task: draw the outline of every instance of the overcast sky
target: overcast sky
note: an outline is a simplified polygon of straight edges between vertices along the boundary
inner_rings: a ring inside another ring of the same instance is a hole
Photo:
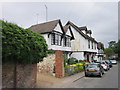
[[[67,21],[70,21],[79,26],[87,26],[88,28],[88,29],[92,30],[92,37],[96,39],[99,43],[100,42],[104,43],[105,47],[107,47],[109,41],[113,40],[117,41],[118,39],[118,3],[116,2],[60,2],[20,2],[12,2],[10,3],[2,3],[2,17],[0,17],[0,18],[9,21],[7,22],[11,22],[15,23],[24,28],[27,28],[31,26],[32,25],[37,24],[37,20],[40,24],[41,23],[46,21],[46,10],[45,5],[47,6],[48,10],[48,21],[59,19],[61,19],[63,25],[65,25]],[[37,18],[38,16],[38,20]]]

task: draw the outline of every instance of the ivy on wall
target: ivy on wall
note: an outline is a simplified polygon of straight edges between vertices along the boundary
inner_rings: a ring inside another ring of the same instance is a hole
[[[1,22],[2,24],[0,27],[0,28],[2,31],[2,58],[3,62],[14,61],[16,60],[18,63],[27,64],[29,64],[38,63],[38,62],[43,60],[44,59],[42,58],[47,56],[47,53],[48,47],[45,40],[43,36],[37,33],[33,32],[29,29],[24,29],[15,24],[7,22],[0,20],[0,24]]]

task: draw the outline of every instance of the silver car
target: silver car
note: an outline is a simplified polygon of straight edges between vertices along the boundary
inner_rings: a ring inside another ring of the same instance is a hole
[[[93,75],[102,77],[103,73],[104,75],[104,70],[102,66],[100,66],[102,65],[98,63],[94,63],[92,64],[88,64],[85,68],[85,76],[88,76]]]
[[[109,60],[113,63],[111,64],[117,64],[117,61],[115,60]]]

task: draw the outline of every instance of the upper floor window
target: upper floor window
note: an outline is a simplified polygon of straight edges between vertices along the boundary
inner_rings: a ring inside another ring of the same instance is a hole
[[[63,42],[63,46],[70,47],[71,47],[70,37],[64,37]]]
[[[90,48],[90,40],[88,40],[88,48]]]
[[[96,48],[96,43],[95,45],[95,50]]]
[[[51,44],[54,45],[60,45],[61,47],[61,34],[56,33],[52,33],[51,36]]]
[[[93,42],[91,42],[92,46],[92,50],[93,48]]]

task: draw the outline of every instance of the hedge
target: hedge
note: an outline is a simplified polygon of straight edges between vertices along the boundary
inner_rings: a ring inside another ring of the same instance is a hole
[[[29,29],[24,29],[15,24],[7,22],[0,20],[0,23],[2,23],[2,27],[0,27],[1,30],[2,28],[2,58],[3,62],[7,62],[16,61],[19,63],[28,64],[38,63],[38,62],[43,60],[43,57],[47,56],[47,53],[48,47],[45,40],[43,36],[37,33],[33,32]]]

